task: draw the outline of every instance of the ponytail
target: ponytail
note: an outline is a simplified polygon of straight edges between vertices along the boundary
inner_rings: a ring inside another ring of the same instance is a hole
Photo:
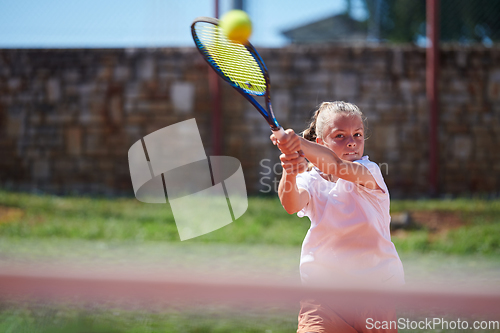
[[[317,109],[319,110],[316,110],[312,118],[308,127],[302,133],[303,138],[307,139],[305,140],[316,142],[317,135],[316,130],[316,125],[318,116],[320,112],[321,108]]]

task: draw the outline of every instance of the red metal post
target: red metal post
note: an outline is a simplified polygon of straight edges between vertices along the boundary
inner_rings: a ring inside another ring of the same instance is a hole
[[[439,65],[439,0],[426,0],[427,31],[427,39],[428,43],[426,53],[426,91],[430,114],[429,132],[429,182],[431,195],[435,196],[439,193],[438,184],[438,155],[439,157],[438,127],[439,99],[438,87]]]
[[[209,68],[209,87],[212,99],[212,153],[214,156],[218,156],[222,155],[222,132],[221,134],[222,128],[221,100],[220,81],[218,76],[213,70]],[[215,18],[218,18],[219,14],[219,0],[214,0],[215,12]]]

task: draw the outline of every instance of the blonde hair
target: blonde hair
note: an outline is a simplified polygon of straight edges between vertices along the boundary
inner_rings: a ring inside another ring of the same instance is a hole
[[[319,107],[314,113],[312,117],[308,127],[302,132],[302,136],[306,139],[310,141],[316,141],[316,138],[323,138],[323,129],[328,119],[330,119],[333,113],[345,113],[349,115],[356,115],[360,117],[366,130],[366,118],[364,115],[356,105],[350,103],[339,101],[335,101],[333,102],[323,102]]]

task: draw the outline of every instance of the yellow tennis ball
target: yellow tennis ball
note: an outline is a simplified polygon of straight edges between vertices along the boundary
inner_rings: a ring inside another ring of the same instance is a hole
[[[247,13],[241,10],[232,10],[223,15],[219,22],[219,25],[222,29],[229,40],[243,44],[247,43],[250,36],[252,32],[252,24],[250,19]]]

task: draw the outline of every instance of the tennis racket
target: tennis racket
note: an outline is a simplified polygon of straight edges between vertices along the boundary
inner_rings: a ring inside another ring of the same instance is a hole
[[[270,95],[270,81],[267,69],[262,59],[255,49],[250,43],[244,44],[236,43],[228,40],[221,28],[218,25],[218,20],[214,18],[204,17],[198,17],[193,22],[191,26],[191,30],[194,41],[199,52],[211,67],[217,74],[234,88],[254,106],[267,121],[278,140],[286,134],[277,121],[272,110]],[[255,100],[254,96],[265,96],[265,109]]]

